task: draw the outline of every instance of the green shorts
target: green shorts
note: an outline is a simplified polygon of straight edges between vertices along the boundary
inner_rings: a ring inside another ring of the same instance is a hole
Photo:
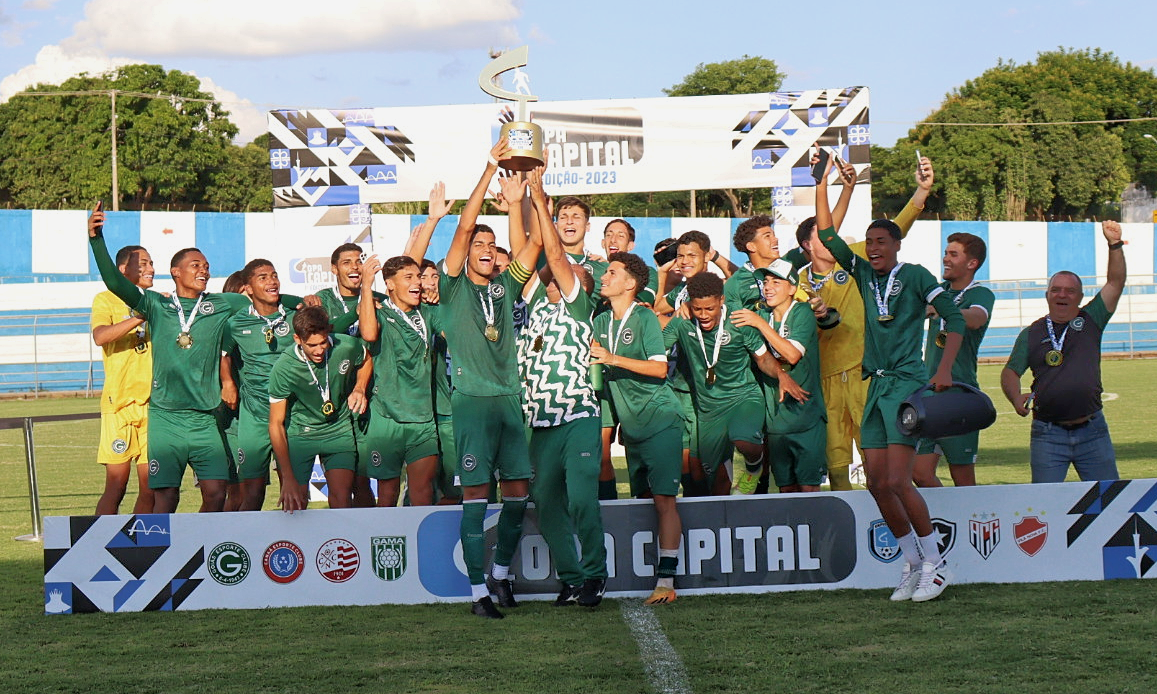
[[[454,436],[458,457],[457,472],[461,486],[466,487],[490,484],[496,471],[502,480],[514,480],[529,479],[532,475],[527,445],[527,432],[518,395],[487,397],[469,396],[456,391],[452,394],[452,408],[454,412]]]
[[[186,466],[191,467],[199,480],[216,480],[235,481],[223,434],[213,413],[209,411],[191,410],[167,410],[154,405],[150,407],[149,434],[149,488],[154,489],[180,487]]]
[[[920,439],[917,445],[917,455],[935,453],[943,456],[950,465],[975,465],[978,450],[979,430],[958,436],[938,439]]]
[[[613,403],[609,397],[605,397],[600,392],[599,397],[601,423],[601,427],[606,428],[615,427],[618,423],[617,416],[613,408]]]
[[[457,459],[452,418],[447,415],[436,415],[436,428],[440,455],[438,479],[439,491],[443,497],[461,498],[461,491],[456,482],[456,473]]]
[[[389,417],[375,412],[371,418],[366,435],[358,437],[359,473],[379,480],[391,480],[401,477],[402,467],[422,459],[438,455],[438,440],[437,429],[433,421],[418,423],[397,422]]]
[[[682,437],[682,448],[691,452],[691,457],[695,457],[698,447],[698,420],[691,393],[686,391],[674,390],[684,413],[684,423]]]
[[[698,447],[692,453],[701,463],[709,479],[713,479],[720,465],[732,459],[735,441],[743,441],[762,445],[764,441],[765,405],[761,398],[744,397],[720,408],[714,409],[710,414],[700,413],[698,424]]]
[[[806,485],[817,486],[821,484],[827,471],[826,447],[827,443],[827,422],[821,419],[810,428],[802,432],[768,435],[768,448],[770,452],[770,468],[778,488],[793,485]]]
[[[632,496],[639,497],[649,491],[655,495],[676,496],[680,488],[682,468],[682,440],[684,427],[682,422],[677,422],[645,439],[638,440],[633,439],[624,432],[624,443]]]
[[[272,450],[269,435],[268,412],[253,413],[242,403],[237,435],[233,450],[235,450],[240,480],[265,479],[269,477]]]
[[[311,478],[315,457],[320,457],[323,470],[327,471],[337,469],[357,471],[357,454],[351,430],[347,435],[341,436],[330,435],[314,437],[291,432],[288,435],[290,460],[295,479],[301,484],[308,484]]]
[[[230,468],[230,483],[239,482],[239,465],[235,453],[238,444],[239,412],[230,408],[222,401],[212,412],[224,437],[226,455]]]
[[[871,378],[861,426],[861,448],[866,449],[880,449],[892,444],[897,444],[915,447],[916,443],[915,439],[903,435],[897,427],[897,420],[899,408],[903,401],[927,384],[923,381],[904,379],[893,376],[878,376]]]

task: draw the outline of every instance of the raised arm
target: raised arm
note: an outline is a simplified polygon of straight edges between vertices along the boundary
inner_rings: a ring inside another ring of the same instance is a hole
[[[88,219],[88,230],[90,246],[102,280],[107,288],[131,308],[139,308],[143,298],[143,292],[119,271],[109,253],[102,234],[105,214],[99,201]]]
[[[901,237],[904,238],[924,208],[928,197],[935,180],[933,167],[929,158],[923,156],[919,161],[915,174],[915,179],[917,186],[916,190],[909,201],[894,220],[901,231]]]
[[[444,262],[445,273],[456,278],[463,271],[469,248],[470,235],[476,225],[489,184],[497,170],[497,162],[507,156],[511,148],[507,140],[504,136],[492,148],[484,171],[466,203]]]
[[[839,197],[832,213],[834,228],[838,231],[841,227],[846,215],[856,183],[856,173],[853,165],[842,161],[837,170],[843,186]],[[826,174],[824,183],[826,186]]]
[[[827,172],[815,186],[815,215],[819,241],[831,251],[835,259],[841,266],[850,271],[854,260],[854,254],[848,246],[836,233],[828,201]],[[829,159],[829,170],[831,164]]]
[[[359,335],[367,344],[379,340],[380,327],[377,316],[377,308],[372,289],[373,281],[381,269],[381,264],[376,254],[368,257],[363,264],[362,277],[357,312],[359,327]]]
[[[1109,245],[1109,250],[1106,274],[1106,282],[1099,293],[1106,308],[1111,313],[1115,312],[1127,278],[1126,263],[1123,247],[1126,242],[1122,240],[1122,229],[1116,221],[1107,221],[1102,224],[1102,230],[1105,238]]]
[[[529,172],[528,178],[531,194],[531,201],[537,222],[538,233],[541,237],[542,248],[548,266],[563,296],[571,297],[576,280],[572,263],[566,253],[556,228],[552,223],[542,179],[544,167],[538,167]]]
[[[456,201],[445,199],[445,184],[439,180],[430,191],[428,214],[427,218],[413,230],[403,253],[421,265],[429,246],[430,241],[438,223],[447,215]]]
[[[720,269],[725,279],[730,277],[740,268],[727,258],[722,256],[718,250],[713,250],[713,255],[709,260]]]

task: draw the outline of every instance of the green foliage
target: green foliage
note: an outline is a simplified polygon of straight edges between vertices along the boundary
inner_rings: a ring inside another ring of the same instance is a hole
[[[716,63],[701,63],[678,84],[668,89],[661,90],[668,96],[700,96],[734,94],[749,94],[778,91],[786,75],[779,71],[777,64],[772,60],[757,56],[745,55],[740,58]]]
[[[81,74],[58,85],[36,85],[29,92],[106,92],[94,95],[16,96],[0,107],[0,186],[14,204],[24,207],[85,207],[94,200],[111,198],[111,90],[175,96],[172,100],[118,94],[116,101],[119,190],[128,208],[161,204],[184,205],[201,203],[213,174],[238,157],[229,157],[230,141],[238,132],[220,105],[181,99],[212,99],[210,94],[200,91],[198,78],[178,71],[165,71],[162,66],[138,64],[121,67],[104,75]]]
[[[269,211],[272,207],[272,185],[270,176],[268,148],[254,143],[250,143],[243,146],[228,145],[221,166],[208,174],[208,182],[205,193],[205,202],[213,209],[219,211]]]
[[[1036,62],[1023,65],[1003,61],[951,93],[927,121],[935,123],[1008,123],[998,127],[920,125],[888,151],[896,156],[879,156],[882,148],[873,148],[873,201],[880,213],[895,213],[902,205],[895,190],[900,171],[908,168],[917,148],[934,160],[938,181],[927,209],[951,219],[1080,219],[1114,214],[1121,192],[1130,181],[1140,181],[1151,190],[1157,189],[1157,149],[1141,135],[1154,127],[1151,122],[1039,126],[1014,124],[1128,119],[1157,116],[1157,75],[1097,49],[1062,49],[1038,54]]]

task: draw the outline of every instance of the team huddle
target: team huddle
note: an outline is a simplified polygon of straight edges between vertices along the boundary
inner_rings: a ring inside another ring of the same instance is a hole
[[[179,251],[172,259],[173,294],[152,291],[153,262],[146,249],[129,245],[110,258],[103,236],[104,213],[98,204],[89,219],[90,244],[107,291],[94,300],[93,335],[107,358],[99,462],[106,463],[106,489],[96,512],[116,513],[133,463],[142,473],[135,513],[174,513],[186,467],[193,468],[202,498],[201,511],[261,510],[273,468],[279,480],[278,506],[289,512],[306,509],[315,459],[322,465],[330,508],[397,505],[404,492],[407,504],[460,503],[462,552],[477,616],[503,618],[497,607],[517,607],[509,567],[531,499],[562,586],[555,605],[599,605],[608,575],[599,502],[617,497],[611,443],[624,445],[631,496],[654,502],[658,535],[657,583],[646,604],[673,602],[681,536],[677,498],[707,495],[818,491],[826,479],[832,490],[849,490],[853,441],[862,448],[867,484],[906,561],[892,600],[931,600],[941,593],[949,576],[918,487],[939,484],[934,469],[943,454],[956,485],[973,484],[978,434],[918,442],[897,429],[900,402],[930,383],[938,391],[958,381],[977,386],[977,356],[996,297],[973,278],[987,255],[984,240],[966,232],[948,236],[941,283],[924,267],[897,261],[901,240],[915,221],[934,181],[930,160],[919,160],[916,192],[896,221],[872,221],[865,242],[850,246],[837,235],[857,182],[852,166],[836,162],[840,199],[829,209],[827,172],[816,186],[816,215],[797,229],[797,247],[781,257],[770,217],[758,216],[738,224],[732,241],[748,262],[734,266],[697,230],[658,244],[652,266],[634,252],[635,230],[622,218],[605,225],[601,256],[585,250],[591,208],[576,197],[551,200],[543,190],[543,168],[499,177],[495,203],[509,218],[509,250],[477,219],[509,144],[498,142],[464,207],[445,258],[436,264],[424,257],[436,227],[452,206],[440,183],[431,190],[429,216],[411,235],[403,255],[380,261],[345,243],[330,256],[336,285],[304,298],[282,294],[274,264],[257,258],[229,278],[222,293],[206,293],[210,262],[195,248]],[[488,503],[500,503],[497,544],[487,573],[483,524]],[[380,271],[386,292],[372,291]]]

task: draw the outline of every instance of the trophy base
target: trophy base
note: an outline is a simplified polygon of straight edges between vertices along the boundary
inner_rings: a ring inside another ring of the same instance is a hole
[[[532,170],[543,165],[543,161],[530,156],[513,156],[499,161],[499,166],[507,170],[520,172]]]

